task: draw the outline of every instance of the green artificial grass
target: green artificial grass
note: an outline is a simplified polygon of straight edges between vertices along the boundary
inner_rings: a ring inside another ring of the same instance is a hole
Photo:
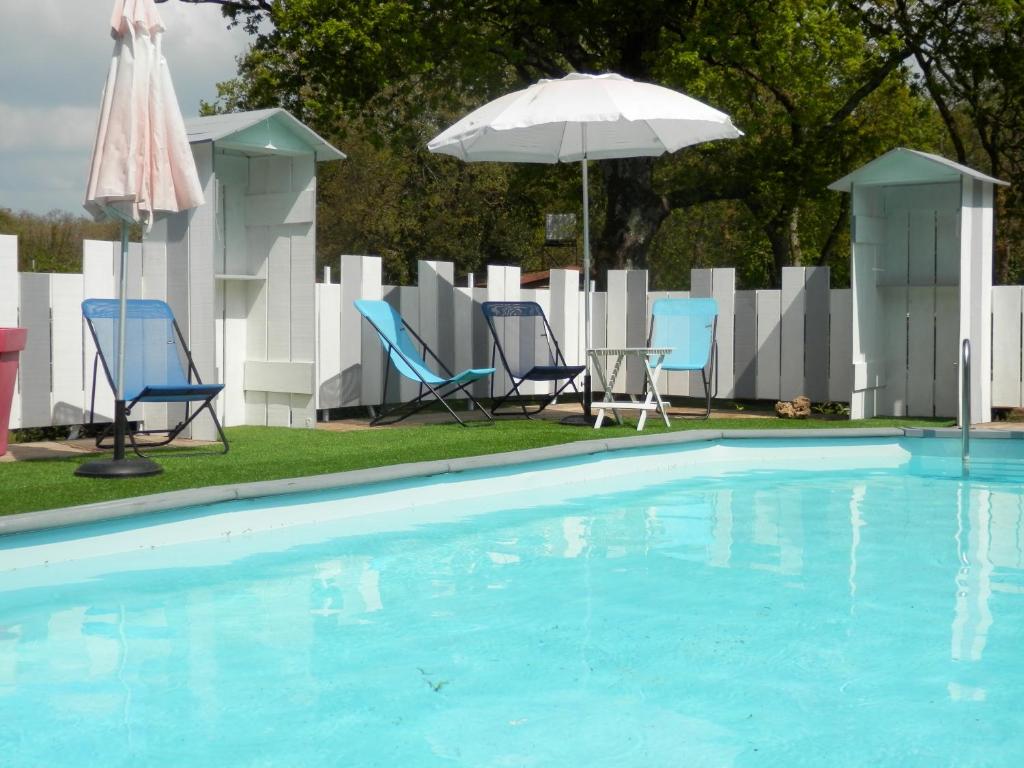
[[[636,433],[635,423],[595,430],[551,421],[502,420],[493,426],[461,427],[455,424],[401,427],[344,432],[260,427],[237,427],[226,430],[232,446],[228,454],[156,451],[149,455],[164,467],[164,473],[155,477],[115,480],[76,477],[73,473],[77,465],[98,456],[0,463],[0,515],[84,504],[183,489],[323,474],[388,465],[505,452],[584,440],[654,434],[665,430],[661,423],[651,418],[644,433]],[[832,419],[786,420],[775,418],[674,421],[671,429],[751,429],[919,426],[935,428],[952,424],[951,420],[923,419],[876,419],[853,421]]]

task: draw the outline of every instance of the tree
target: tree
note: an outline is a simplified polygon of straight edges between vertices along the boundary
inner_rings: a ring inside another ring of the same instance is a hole
[[[778,284],[783,266],[802,262],[827,263],[835,259],[845,226],[845,200],[824,192],[826,184],[879,152],[905,140],[911,130],[930,123],[927,103],[908,88],[907,43],[859,5],[813,0],[618,1],[518,0],[497,3],[481,0],[291,0],[287,4],[254,0],[204,0],[219,3],[233,23],[244,23],[254,35],[253,48],[241,61],[239,79],[222,87],[220,108],[252,108],[281,104],[331,137],[370,114],[379,138],[416,148],[471,106],[543,76],[556,77],[571,71],[609,71],[678,88],[731,113],[748,138],[689,149],[667,159],[639,158],[599,162],[604,208],[594,254],[598,267],[645,266],[654,235],[673,210],[727,199],[740,202],[771,247],[771,279]]]
[[[19,272],[46,272],[63,273],[80,272],[82,268],[82,243],[85,239],[108,240],[119,240],[120,226],[115,222],[95,222],[83,216],[75,216],[67,212],[55,210],[45,215],[38,215],[24,211],[16,212],[0,207],[0,233],[18,236],[18,250]],[[132,238],[138,240],[137,226]]]
[[[917,67],[916,77],[936,105],[958,162],[982,169],[997,178],[1008,178],[1015,182],[1011,187],[996,189],[997,236],[994,266],[996,280],[1001,283],[1024,277],[1022,254],[1013,254],[1013,248],[1024,236],[1024,197],[1019,189],[1024,181],[1024,136],[1020,128],[1024,121],[1024,59],[1019,55],[1024,43],[1024,5],[1018,0],[959,0],[955,2],[924,2],[920,0],[897,0],[878,8],[873,20],[877,26],[896,25],[909,45]]]

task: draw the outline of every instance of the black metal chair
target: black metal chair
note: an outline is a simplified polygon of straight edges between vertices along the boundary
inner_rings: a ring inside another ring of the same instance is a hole
[[[579,396],[575,380],[585,369],[585,365],[568,365],[541,306],[531,301],[482,302],[482,310],[493,339],[491,364],[495,365],[499,358],[512,385],[505,394],[495,398],[493,377],[491,383],[492,415],[523,415],[530,417],[541,412],[569,387]],[[552,391],[541,395],[524,393],[521,388],[525,382],[551,382]],[[507,410],[498,412],[504,405]]]

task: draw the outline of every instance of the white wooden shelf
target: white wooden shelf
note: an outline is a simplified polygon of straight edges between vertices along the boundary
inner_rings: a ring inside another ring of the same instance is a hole
[[[261,276],[241,274],[215,274],[213,279],[223,281],[266,281],[265,277]]]

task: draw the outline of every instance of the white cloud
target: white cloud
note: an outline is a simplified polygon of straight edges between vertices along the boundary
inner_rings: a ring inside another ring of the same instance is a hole
[[[0,134],[0,151],[30,150],[34,151],[57,150],[90,150],[95,136],[98,107],[57,106],[52,108],[42,107],[15,107],[0,100],[0,125],[4,126]]]
[[[0,71],[7,73],[0,80],[0,207],[44,212],[57,207],[78,212],[78,195],[70,196],[67,190],[84,189],[100,100],[113,46],[108,27],[114,0],[0,0]],[[235,58],[245,50],[250,38],[240,29],[228,30],[216,4],[196,5],[172,1],[157,6],[167,28],[162,45],[184,116],[196,116],[201,100],[212,101],[216,98],[216,83],[232,78],[236,71]],[[42,162],[39,157],[47,152],[60,154],[61,162]]]

